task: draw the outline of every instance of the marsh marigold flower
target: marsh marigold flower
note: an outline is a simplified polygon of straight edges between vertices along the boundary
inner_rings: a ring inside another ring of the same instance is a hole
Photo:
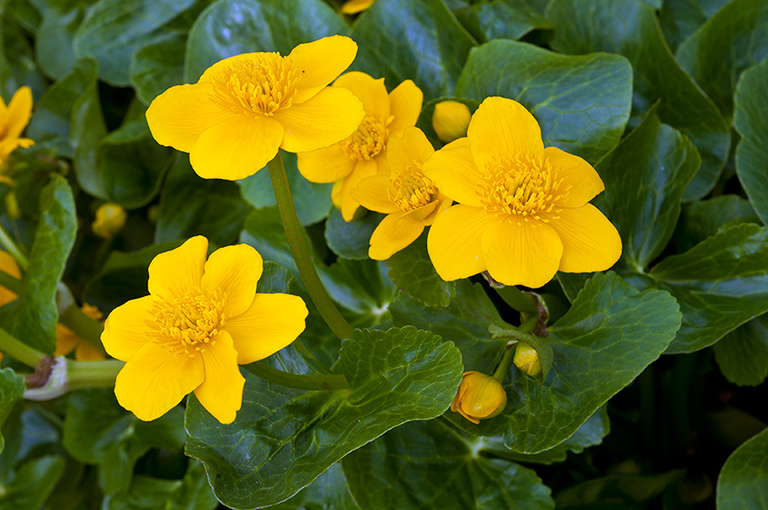
[[[231,423],[241,406],[244,381],[238,366],[265,358],[291,343],[304,329],[308,311],[302,299],[293,295],[256,293],[257,282],[262,274],[263,260],[256,250],[244,244],[217,249],[206,261],[208,240],[198,235],[188,240],[181,247],[156,256],[149,267],[149,296],[129,301],[112,312],[106,320],[102,341],[108,354],[127,363],[116,379],[115,393],[120,404],[143,420],[154,420],[178,404],[185,395],[193,391],[203,406],[221,423]]]
[[[363,11],[369,8],[376,0],[347,0],[342,7],[341,11],[346,14],[355,14]]]
[[[100,350],[78,336],[72,330],[58,322],[56,329],[57,340],[56,345],[55,356],[65,356],[75,350],[75,359],[78,361],[93,361],[104,360],[105,356]],[[94,306],[84,303],[81,309],[85,315],[97,321],[101,321],[104,315]]]
[[[402,138],[392,138],[389,142],[387,156],[389,174],[378,174],[362,180],[357,188],[351,190],[352,197],[367,209],[387,214],[374,231],[370,240],[369,257],[376,260],[385,260],[395,253],[410,245],[439,214],[450,206],[451,200],[441,193],[431,180],[422,173],[422,165],[434,152],[433,147],[419,128],[411,127],[405,130]]]
[[[473,423],[478,424],[479,420],[492,418],[500,414],[505,408],[507,401],[507,395],[500,382],[493,377],[476,371],[464,372],[462,381],[450,407],[451,411],[459,413]]]
[[[602,181],[590,163],[554,147],[544,148],[538,123],[524,107],[511,99],[492,97],[484,100],[471,119],[467,137],[454,141],[435,153],[424,165],[424,174],[435,182],[439,189],[458,203],[437,218],[431,228],[428,239],[428,252],[437,272],[444,280],[451,281],[487,271],[493,279],[507,285],[522,285],[536,289],[547,283],[558,270],[566,272],[591,272],[609,269],[621,255],[621,240],[616,229],[602,213],[588,202],[605,188]]]
[[[467,105],[453,100],[440,101],[435,105],[432,118],[432,126],[439,139],[445,142],[450,142],[462,137],[466,136],[468,126],[471,118],[471,114]]]
[[[265,166],[277,153],[279,148],[292,152],[310,151],[329,146],[347,137],[357,129],[364,115],[360,101],[347,90],[325,87],[352,63],[357,51],[357,44],[345,36],[333,36],[297,46],[288,56],[264,52],[242,54],[225,59],[208,68],[196,84],[174,86],[156,98],[148,108],[146,115],[151,133],[158,143],[189,153],[191,166],[200,177],[236,180],[250,176]]]
[[[298,167],[303,176],[311,182],[324,183],[342,181],[338,192],[342,215],[346,221],[351,221],[360,204],[351,195],[351,191],[365,178],[381,173],[388,173],[386,156],[389,139],[401,136],[406,128],[414,126],[420,113],[424,94],[411,80],[405,80],[388,95],[382,79],[375,79],[362,72],[349,72],[338,78],[332,88],[348,89],[362,100],[366,116],[357,130],[349,137],[330,147],[311,152],[298,154]]]
[[[18,147],[27,148],[35,143],[30,139],[19,137],[30,120],[33,103],[32,93],[29,87],[23,86],[15,92],[7,106],[1,97],[0,100],[0,164],[8,157],[8,155]]]

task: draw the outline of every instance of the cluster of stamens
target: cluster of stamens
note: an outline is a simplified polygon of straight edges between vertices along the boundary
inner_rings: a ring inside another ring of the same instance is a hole
[[[340,143],[342,149],[350,159],[359,160],[371,160],[379,154],[385,149],[389,136],[389,131],[385,125],[377,119],[367,114],[365,118],[355,133]]]
[[[157,337],[163,341],[172,352],[183,351],[188,357],[195,357],[198,352],[204,352],[208,347],[213,345],[224,323],[223,308],[223,300],[217,291],[213,297],[203,295],[197,291],[189,291],[171,302],[160,299],[154,301],[154,321],[150,326],[156,333]]]
[[[212,99],[220,107],[238,114],[257,114],[271,118],[278,110],[289,108],[296,93],[296,85],[301,75],[300,71],[289,58],[281,56],[277,53],[259,53],[250,60],[241,60],[229,67],[224,69],[212,79],[213,88]]]
[[[394,203],[402,210],[408,212],[424,206],[434,201],[437,196],[437,189],[433,182],[421,172],[420,164],[413,167],[409,166],[402,172],[395,173],[391,181],[391,185],[388,191],[389,199]]]

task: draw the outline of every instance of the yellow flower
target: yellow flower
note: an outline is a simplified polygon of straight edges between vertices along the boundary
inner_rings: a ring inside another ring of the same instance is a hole
[[[0,251],[0,270],[18,279],[21,279],[21,274],[20,269],[14,258],[7,251]],[[4,287],[0,286],[0,306],[4,305],[13,301],[18,298],[17,294]]]
[[[156,419],[178,404],[185,395],[193,391],[203,406],[221,423],[232,423],[241,405],[244,381],[238,366],[265,358],[291,343],[304,329],[308,311],[302,299],[293,295],[256,293],[257,282],[262,273],[263,261],[257,251],[248,245],[229,246],[217,250],[206,260],[208,240],[198,235],[186,241],[181,247],[156,256],[149,267],[149,296],[129,301],[112,312],[107,319],[101,339],[108,354],[127,363],[116,379],[115,393],[120,404],[144,421]]]
[[[424,93],[410,80],[405,80],[388,95],[382,79],[375,79],[362,72],[350,72],[338,77],[332,88],[349,89],[364,103],[365,117],[356,132],[339,143],[324,149],[298,154],[298,169],[307,180],[318,183],[342,182],[339,194],[342,215],[346,221],[351,221],[360,204],[349,193],[365,178],[381,173],[387,173],[386,156],[388,142],[391,137],[400,137],[406,128],[414,126],[421,110]]]
[[[342,6],[341,11],[346,14],[355,14],[363,11],[369,8],[376,0],[349,0]]]
[[[95,220],[92,224],[92,231],[98,236],[104,239],[112,239],[121,231],[127,219],[127,214],[124,208],[117,204],[110,203],[106,203],[99,206],[95,215]]]
[[[58,323],[56,328],[57,340],[54,356],[65,356],[74,350],[75,352],[75,359],[78,361],[96,361],[105,359],[104,354],[98,349],[79,337],[72,331],[61,323]],[[103,314],[94,306],[85,303],[81,308],[85,315],[95,320],[99,321],[103,319]]]
[[[387,153],[387,161],[390,171],[389,175],[380,174],[369,177],[361,181],[358,187],[351,191],[351,196],[367,209],[387,214],[374,231],[370,240],[369,257],[376,260],[385,260],[417,239],[427,225],[431,225],[437,215],[449,207],[452,201],[439,191],[432,181],[422,173],[422,165],[435,151],[421,130],[415,127],[410,127],[405,130],[402,138],[392,138],[389,142]]]
[[[334,36],[298,46],[287,56],[264,52],[243,54],[225,59],[208,68],[196,84],[174,86],[156,98],[147,109],[146,117],[152,134],[158,143],[189,153],[192,167],[200,177],[236,180],[250,176],[265,166],[277,153],[279,148],[292,152],[310,151],[329,146],[347,137],[357,129],[364,115],[360,101],[349,91],[326,86],[353,62],[357,49],[356,43],[345,36]]]
[[[518,342],[514,355],[513,362],[516,367],[530,376],[536,376],[541,373],[542,368],[540,356],[536,350],[525,342]]]
[[[621,240],[615,228],[603,214],[588,202],[605,188],[602,181],[590,163],[554,147],[544,148],[539,127],[533,116],[519,103],[505,98],[491,97],[484,100],[471,119],[467,137],[454,141],[435,153],[424,165],[424,172],[447,195],[459,203],[438,217],[431,228],[428,239],[428,252],[437,272],[447,282],[487,271],[493,279],[507,285],[522,285],[536,289],[547,283],[558,270],[566,272],[589,272],[609,269],[621,255]]]
[[[30,139],[24,138],[19,138],[30,119],[33,103],[32,93],[29,87],[24,86],[16,91],[7,106],[1,97],[0,100],[0,164],[12,152],[18,147],[27,148],[35,143]]]
[[[450,142],[466,135],[471,116],[469,109],[465,104],[456,101],[446,100],[436,104],[433,112],[432,123],[433,128],[439,139],[445,142]]]
[[[475,371],[464,372],[462,381],[451,405],[451,411],[459,413],[473,423],[478,424],[479,420],[492,418],[500,414],[505,408],[507,401],[507,395],[500,382],[491,376]]]

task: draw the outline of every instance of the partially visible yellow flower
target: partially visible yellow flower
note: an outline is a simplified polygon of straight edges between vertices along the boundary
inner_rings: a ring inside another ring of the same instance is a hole
[[[57,340],[54,356],[65,356],[74,350],[75,352],[75,359],[78,361],[97,361],[106,359],[104,354],[97,348],[78,336],[67,327],[60,323],[58,323],[56,328]],[[81,309],[85,315],[97,321],[101,321],[104,315],[94,306],[84,303]]]
[[[14,258],[7,251],[0,251],[0,270],[18,279],[21,279],[21,274],[20,269]],[[17,294],[4,287],[0,286],[0,306],[4,305],[13,301],[18,298]]]
[[[153,100],[146,113],[148,124],[153,136],[159,143],[190,154],[190,163],[197,174],[204,178],[235,180],[250,176],[265,166],[277,153],[279,148],[292,152],[310,151],[329,146],[347,137],[356,130],[364,116],[361,103],[350,91],[326,86],[351,64],[357,52],[357,44],[348,37],[333,36],[297,46],[288,56],[264,52],[242,54],[225,59],[208,68],[197,83],[174,86]]]
[[[462,137],[466,136],[469,123],[471,118],[471,114],[467,105],[453,100],[440,101],[435,105],[432,120],[432,126],[439,139],[445,142],[450,142]]]
[[[303,176],[311,182],[324,183],[342,181],[340,195],[342,217],[347,221],[351,221],[360,204],[351,195],[351,191],[365,178],[381,173],[387,174],[386,155],[388,143],[391,138],[401,136],[406,128],[414,126],[420,113],[424,94],[411,80],[405,80],[388,95],[382,79],[375,79],[362,72],[349,72],[338,78],[332,88],[349,89],[364,103],[365,117],[356,132],[342,141],[328,148],[298,154],[298,167]]]
[[[540,356],[536,350],[525,342],[518,342],[516,348],[514,355],[513,362],[516,367],[527,374],[534,377],[541,373],[542,367]]]
[[[208,242],[205,237],[195,236],[178,248],[155,256],[149,267],[149,296],[132,300],[113,310],[107,319],[101,339],[108,354],[127,363],[116,379],[115,393],[120,404],[144,421],[156,419],[178,404],[192,390],[203,406],[221,423],[231,423],[241,406],[244,381],[237,364],[247,364],[267,357],[291,343],[304,329],[308,311],[302,299],[293,295],[255,293],[263,268],[263,261],[256,249],[244,244],[217,249],[206,261]]]
[[[475,424],[479,424],[479,420],[492,418],[500,414],[505,408],[507,401],[507,395],[500,382],[493,377],[476,371],[464,372],[462,381],[450,407],[451,411],[458,412],[467,419]]]
[[[7,106],[1,97],[0,100],[0,164],[12,152],[18,147],[27,148],[34,144],[33,140],[20,137],[22,132],[31,118],[31,114],[33,103],[32,93],[29,87],[24,86],[16,91]]]
[[[355,14],[363,11],[369,8],[376,0],[349,0],[342,6],[341,11],[346,14]]]
[[[385,260],[417,239],[427,225],[431,225],[439,213],[443,212],[450,206],[451,200],[441,193],[431,180],[422,173],[422,165],[435,151],[420,128],[410,127],[405,130],[402,138],[393,138],[389,141],[387,156],[389,175],[379,174],[363,179],[357,188],[352,189],[351,196],[367,209],[387,214],[374,231],[370,240],[369,257],[375,260]]]
[[[124,208],[117,204],[111,203],[105,203],[98,207],[95,214],[95,219],[92,225],[93,233],[104,239],[112,239],[121,231],[125,224],[127,219],[127,214]]]
[[[435,268],[443,280],[451,281],[487,271],[493,279],[506,285],[523,285],[533,288],[544,286],[558,270],[566,272],[593,272],[610,268],[621,256],[622,244],[617,230],[599,210],[587,202],[604,189],[602,180],[590,164],[555,147],[544,148],[538,123],[524,107],[511,99],[491,97],[484,100],[472,117],[467,137],[454,141],[435,153],[424,165],[424,173],[435,182],[441,191],[459,203],[438,217],[431,228],[428,239],[428,252]]]

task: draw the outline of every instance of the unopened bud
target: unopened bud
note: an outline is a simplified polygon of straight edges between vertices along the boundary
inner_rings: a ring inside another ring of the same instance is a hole
[[[525,342],[519,342],[517,345],[513,360],[515,366],[522,371],[531,376],[536,376],[540,374],[542,369],[541,359],[537,351]]]
[[[116,204],[110,203],[106,203],[98,207],[96,214],[96,218],[92,225],[93,233],[104,239],[111,239],[120,232],[125,224],[127,218],[127,214],[124,208]]]
[[[455,101],[447,100],[436,104],[434,110],[432,121],[433,128],[439,139],[445,142],[450,142],[459,138],[466,136],[471,116],[469,109],[465,104]]]
[[[475,371],[464,372],[462,381],[451,405],[451,411],[457,412],[473,423],[478,424],[479,420],[492,418],[500,414],[506,405],[507,395],[500,382],[491,376]]]

